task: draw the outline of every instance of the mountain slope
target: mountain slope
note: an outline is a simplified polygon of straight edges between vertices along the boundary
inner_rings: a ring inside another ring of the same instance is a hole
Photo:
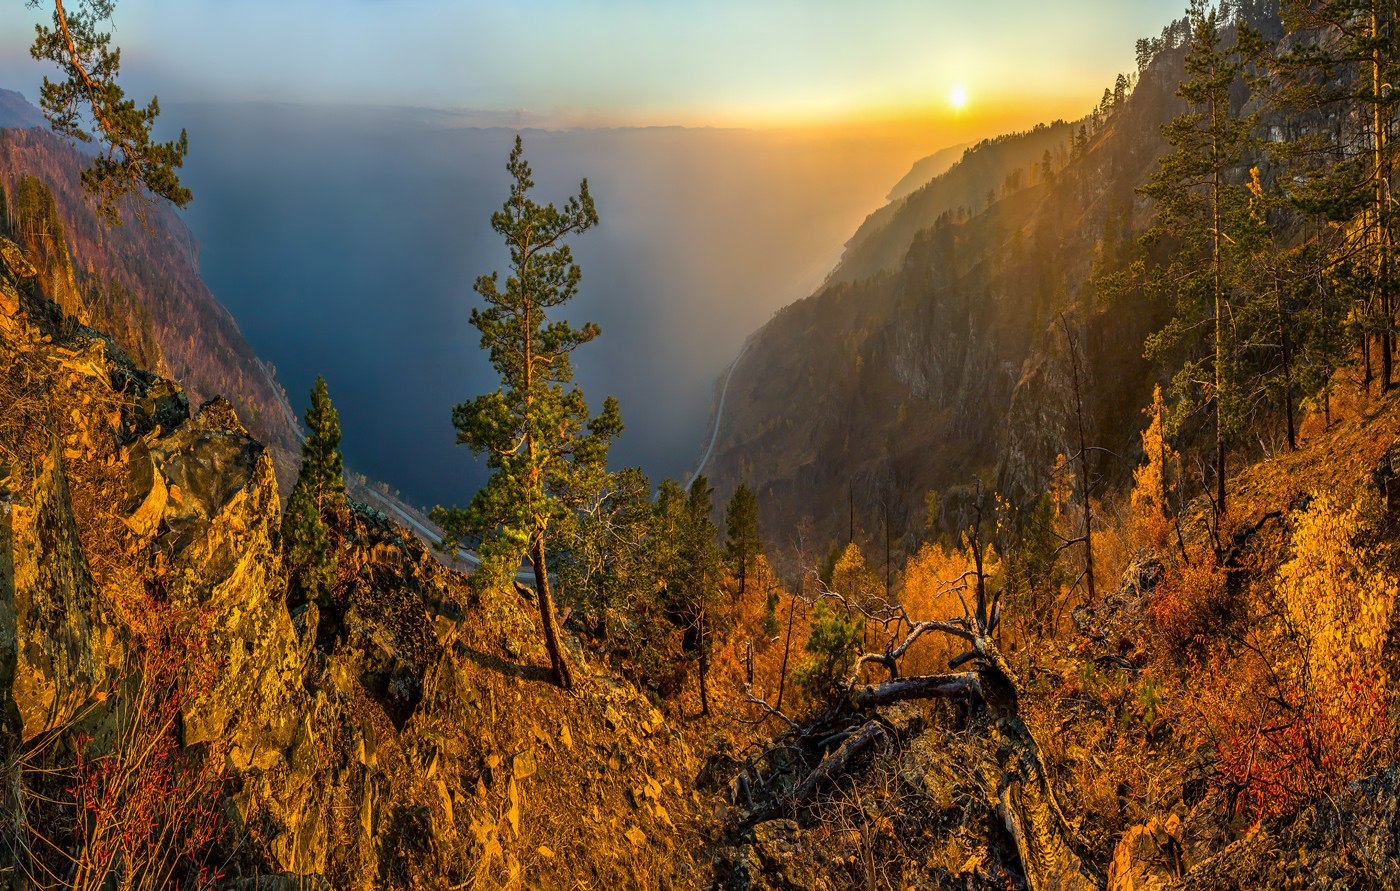
[[[354,504],[331,517],[331,541],[338,568],[334,597],[290,606],[281,560],[279,496],[267,450],[245,430],[227,401],[214,399],[195,410],[175,383],[137,368],[105,337],[76,323],[43,295],[36,269],[10,241],[0,241],[0,538],[0,755],[10,767],[0,840],[0,888],[71,886],[32,878],[74,869],[106,875],[101,829],[121,828],[120,872],[150,880],[153,867],[173,863],[160,887],[321,888],[568,887],[582,877],[603,887],[701,887],[706,881],[702,849],[712,806],[691,789],[699,759],[636,689],[603,671],[589,670],[571,695],[546,682],[525,603],[508,599],[487,607],[406,532]]]
[[[47,124],[41,112],[27,101],[22,94],[15,91],[0,89],[0,128],[28,128],[45,127]]]
[[[1071,136],[1078,125],[1059,121],[1027,132],[984,141],[962,152],[953,165],[945,150],[921,161],[891,193],[891,203],[867,217],[847,244],[843,256],[829,277],[830,283],[852,283],[880,273],[895,271],[917,233],[931,226],[945,213],[962,211],[972,215],[988,207],[988,200],[1009,185],[1008,177],[1018,177],[1022,185],[1034,181],[1047,154],[1054,165],[1063,166],[1069,153]],[[935,165],[944,164],[953,169],[919,183],[924,165],[937,169]],[[907,195],[899,195],[902,186],[908,190]]]
[[[1141,356],[1143,338],[1160,323],[1160,309],[1102,302],[1093,288],[1097,270],[1116,261],[1148,219],[1149,210],[1134,190],[1146,178],[1163,148],[1158,126],[1180,108],[1173,95],[1181,66],[1181,53],[1164,53],[1147,69],[1136,89],[1087,139],[1052,157],[1049,168],[1014,168],[1068,139],[1071,125],[1061,124],[984,143],[929,186],[871,216],[822,291],[784,310],[756,334],[731,384],[712,471],[722,496],[743,480],[758,490],[769,529],[787,529],[805,514],[813,517],[820,541],[846,537],[852,526],[878,540],[887,521],[895,538],[923,528],[923,497],[933,489],[943,494],[941,524],[951,529],[976,477],[1018,499],[1036,496],[1058,453],[1068,454],[1072,377],[1060,316],[1075,334],[1091,444],[1128,455],[1153,375]],[[966,206],[967,196],[984,196],[990,175],[1000,184],[989,207]]]
[[[1330,419],[1309,415],[1299,449],[1242,466],[1234,482],[1234,545],[1242,552],[1237,576],[1197,575],[1180,559],[1177,541],[1145,542],[1126,527],[1116,531],[1135,541],[1126,570],[1098,603],[1076,609],[1076,628],[1006,656],[1019,667],[1017,705],[1038,743],[1077,856],[1109,891],[1156,889],[1399,888],[1400,789],[1390,701],[1400,625],[1393,616],[1400,508],[1400,397],[1349,392]],[[890,876],[892,888],[1081,888],[1064,878],[1035,880],[1013,842],[1014,824],[997,810],[1018,770],[1017,759],[995,751],[1008,720],[991,704],[984,709],[910,701],[878,710],[882,736],[804,807],[774,812],[758,794],[719,866],[729,888],[768,891],[869,887],[868,875]],[[1381,705],[1368,707],[1367,684],[1354,685],[1336,719],[1297,714],[1273,727],[1326,726],[1330,741],[1319,747],[1292,733],[1270,744],[1250,700],[1278,706],[1280,688],[1296,697],[1296,657],[1334,666],[1337,657],[1361,660],[1375,672]],[[1331,635],[1357,618],[1299,627],[1279,618],[1299,608],[1362,615],[1376,600],[1380,636],[1354,635],[1322,657]],[[1243,789],[1253,778],[1265,801],[1300,792],[1299,800],[1260,819]],[[1192,639],[1183,642],[1175,603],[1206,596],[1223,609],[1188,614]],[[1320,571],[1321,584],[1296,586],[1300,564]],[[781,799],[787,787],[766,777],[751,785]],[[1204,532],[1198,516],[1185,523],[1189,541]],[[1337,505],[1354,505],[1353,521],[1337,522]],[[792,768],[779,760],[772,775]]]
[[[886,197],[886,201],[897,202],[922,188],[956,164],[970,146],[965,143],[943,149],[915,162],[908,173],[890,190]]]
[[[199,278],[197,243],[176,213],[165,205],[151,208],[144,221],[129,219],[125,226],[107,227],[95,216],[78,180],[86,158],[45,129],[0,129],[0,234],[6,231],[27,251],[40,271],[45,292],[73,316],[111,333],[121,346],[140,362],[178,378],[198,403],[217,394],[227,397],[256,436],[273,448],[284,483],[294,470],[297,442],[289,409],[270,368],[263,364],[243,337],[236,323]]]

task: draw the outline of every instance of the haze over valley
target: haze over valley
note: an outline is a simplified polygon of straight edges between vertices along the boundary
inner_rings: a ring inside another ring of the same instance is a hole
[[[345,425],[347,459],[356,470],[393,485],[421,506],[465,500],[485,478],[452,439],[450,406],[495,384],[468,318],[475,277],[503,267],[506,257],[488,224],[508,184],[504,164],[515,130],[472,127],[423,111],[247,104],[173,106],[170,113],[199,138],[185,169],[199,197],[186,216],[201,245],[200,270],[262,357],[272,363],[298,410],[314,376],[325,374]],[[779,308],[811,292],[834,265],[846,240],[920,155],[916,143],[881,133],[854,132],[835,140],[825,132],[671,128],[526,130],[523,135],[542,195],[563,196],[587,176],[602,223],[574,246],[584,274],[580,295],[567,310],[572,322],[597,321],[604,331],[597,347],[578,356],[579,381],[588,393],[617,395],[627,427],[612,455],[614,466],[641,465],[652,475],[682,477],[700,456],[717,378],[752,332]]]

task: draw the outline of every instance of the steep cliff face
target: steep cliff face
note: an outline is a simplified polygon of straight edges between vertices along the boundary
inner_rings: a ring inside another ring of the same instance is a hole
[[[1019,500],[1037,496],[1058,454],[1072,453],[1073,368],[1064,327],[1073,334],[1090,445],[1131,452],[1140,406],[1149,397],[1153,371],[1142,358],[1142,343],[1164,311],[1138,301],[1108,302],[1094,288],[1099,271],[1114,268],[1150,211],[1134,189],[1144,181],[1163,148],[1158,126],[1179,108],[1174,96],[1181,58],[1168,53],[1154,61],[1125,103],[1107,113],[1087,141],[1071,147],[1069,124],[1005,138],[969,156],[925,188],[870,218],[825,288],[783,311],[755,335],[731,383],[712,470],[722,496],[743,480],[758,490],[770,531],[788,529],[804,515],[813,517],[819,538],[845,537],[849,523],[878,540],[888,519],[895,538],[922,530],[924,496],[932,489],[944,495],[944,526],[956,525],[960,491],[978,478]],[[1033,156],[1037,163],[1012,170],[988,206],[960,204],[958,196],[984,184],[992,157],[1017,166]]]
[[[214,398],[192,412],[182,389],[131,364],[107,338],[80,324],[41,294],[37,272],[14,244],[0,239],[0,663],[0,753],[6,754],[3,855],[9,887],[93,854],[97,844],[79,812],[116,780],[101,764],[121,764],[153,787],[192,796],[158,821],[181,831],[212,826],[200,848],[165,847],[180,869],[217,863],[227,887],[251,887],[252,876],[284,875],[289,887],[562,887],[582,876],[601,885],[703,885],[704,864],[697,861],[710,808],[691,789],[699,760],[645,699],[623,682],[595,672],[574,696],[559,692],[534,668],[543,655],[517,643],[471,598],[461,577],[437,562],[420,544],[367,509],[347,509],[331,523],[340,576],[332,602],[289,606],[280,561],[278,488],[267,449],[247,433],[229,402]],[[152,773],[122,745],[135,734],[166,760]],[[110,806],[131,809],[146,800],[133,793]],[[505,614],[528,615],[526,603],[507,604]]]
[[[45,294],[72,316],[108,334],[137,364],[174,377],[189,390],[196,405],[218,394],[227,397],[254,435],[271,447],[284,483],[294,471],[297,440],[285,400],[272,374],[247,344],[233,319],[200,280],[195,239],[172,209],[160,205],[147,210],[144,220],[130,218],[122,227],[108,228],[95,215],[78,179],[87,159],[42,127],[23,123],[16,112],[0,120],[0,233],[18,242],[38,269]],[[39,113],[28,106],[27,121]]]

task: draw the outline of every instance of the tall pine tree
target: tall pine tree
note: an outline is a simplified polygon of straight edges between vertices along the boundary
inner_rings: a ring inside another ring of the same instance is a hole
[[[741,598],[746,594],[748,568],[761,552],[762,544],[758,531],[758,513],[756,497],[749,487],[742,482],[736,489],[728,504],[726,515],[727,538],[726,543],[726,555],[740,583],[739,594]]]
[[[85,190],[96,199],[98,211],[110,222],[119,224],[121,201],[129,196],[143,202],[150,196],[165,199],[180,207],[186,207],[193,196],[178,177],[189,147],[184,130],[176,140],[161,143],[151,138],[160,112],[156,97],[143,107],[127,97],[119,82],[121,51],[111,46],[110,22],[117,0],[69,0],[53,0],[51,26],[38,25],[30,53],[35,60],[54,62],[64,76],[60,81],[43,80],[39,101],[55,132],[76,142],[100,144],[88,169],[80,177]],[[39,6],[39,0],[30,0],[30,6]]]
[[[477,588],[495,589],[511,581],[524,559],[532,566],[545,643],[557,683],[566,689],[573,685],[573,673],[564,652],[549,579],[547,559],[553,528],[579,504],[582,480],[595,478],[622,426],[615,399],[608,397],[600,414],[592,418],[581,390],[573,385],[572,352],[600,335],[596,323],[576,328],[547,314],[576,296],[581,276],[566,240],[595,226],[599,220],[585,180],[561,210],[552,204],[540,205],[528,196],[535,184],[518,135],[506,166],[512,179],[508,198],[490,222],[509,248],[511,268],[502,289],[497,272],[477,278],[474,287],[487,306],[472,310],[471,319],[502,383],[501,388],[454,407],[453,420],[458,443],[468,445],[476,456],[485,455],[492,475],[466,509],[435,509],[433,518],[445,529],[447,546],[471,536],[480,536],[481,570],[472,577]]]
[[[1258,55],[1257,36],[1243,25],[1238,26],[1234,46],[1226,46],[1221,21],[1204,0],[1192,0],[1189,16],[1191,38],[1186,60],[1187,77],[1177,91],[1190,107],[1163,129],[1172,148],[1142,191],[1156,202],[1159,220],[1143,237],[1150,247],[1162,241],[1175,248],[1149,284],[1158,293],[1175,302],[1174,318],[1148,341],[1148,354],[1176,366],[1171,392],[1177,402],[1176,427],[1197,411],[1208,410],[1213,419],[1215,455],[1214,506],[1218,517],[1226,512],[1227,452],[1243,425],[1243,404],[1238,364],[1240,333],[1234,326],[1235,308],[1250,299],[1248,260],[1269,244],[1266,222],[1257,215],[1245,172],[1255,147],[1256,116],[1242,114],[1238,87],[1249,86],[1250,60]]]
[[[344,504],[345,494],[343,461],[339,449],[341,437],[338,414],[330,399],[325,379],[318,376],[310,394],[311,402],[305,414],[308,435],[302,446],[302,465],[284,514],[282,532],[286,564],[292,586],[306,598],[326,602],[335,575],[336,559],[330,548],[329,536],[325,518]]]
[[[1353,327],[1361,346],[1365,384],[1374,377],[1373,342],[1378,351],[1382,389],[1393,385],[1393,358],[1396,348],[1395,317],[1400,305],[1400,278],[1394,258],[1400,215],[1393,189],[1396,170],[1395,120],[1400,100],[1400,10],[1398,0],[1286,0],[1282,5],[1283,22],[1289,31],[1288,50],[1269,60],[1277,83],[1277,103],[1293,115],[1291,138],[1283,148],[1290,167],[1289,195],[1299,208],[1326,223],[1335,283],[1354,297]]]

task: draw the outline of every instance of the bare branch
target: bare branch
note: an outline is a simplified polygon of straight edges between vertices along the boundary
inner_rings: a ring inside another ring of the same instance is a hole
[[[859,708],[873,708],[904,701],[937,698],[967,697],[982,698],[982,686],[980,678],[974,672],[912,677],[858,688],[852,694],[852,702]]]

